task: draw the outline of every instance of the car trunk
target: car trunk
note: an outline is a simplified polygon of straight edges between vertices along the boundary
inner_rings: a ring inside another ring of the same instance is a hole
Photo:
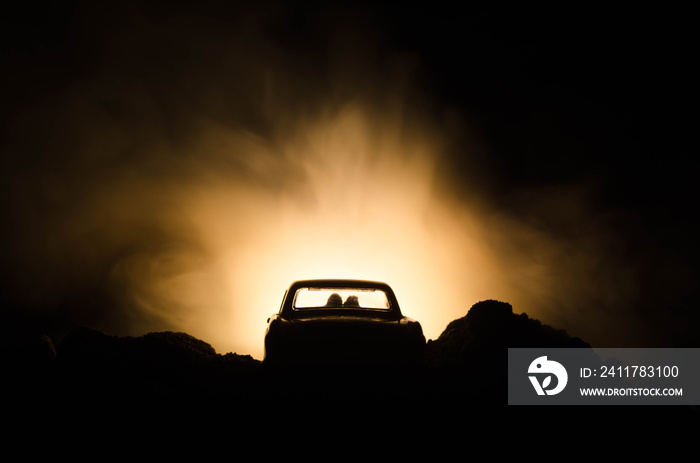
[[[406,339],[403,326],[397,321],[351,317],[319,317],[321,318],[299,319],[288,322],[285,332],[285,357],[301,361],[355,362],[374,363],[399,360],[406,351]]]

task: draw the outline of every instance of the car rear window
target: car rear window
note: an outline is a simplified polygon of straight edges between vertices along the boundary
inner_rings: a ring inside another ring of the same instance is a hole
[[[390,302],[385,292],[379,289],[370,288],[366,289],[362,288],[321,288],[305,287],[297,290],[295,297],[293,306],[294,310],[308,310],[330,308],[344,308],[353,309],[362,308],[372,310],[386,311],[390,310]]]

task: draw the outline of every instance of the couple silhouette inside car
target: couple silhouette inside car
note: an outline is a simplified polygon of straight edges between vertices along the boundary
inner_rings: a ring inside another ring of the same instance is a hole
[[[329,307],[360,307],[358,297],[354,295],[348,296],[345,302],[343,304],[342,298],[338,293],[334,293],[329,296],[326,306]]]

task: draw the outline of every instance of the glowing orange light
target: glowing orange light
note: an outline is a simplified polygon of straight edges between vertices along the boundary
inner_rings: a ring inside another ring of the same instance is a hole
[[[424,133],[405,132],[396,120],[374,118],[363,107],[353,107],[323,120],[308,123],[299,130],[299,136],[282,147],[286,154],[284,161],[262,144],[248,143],[246,155],[258,175],[265,176],[266,170],[283,161],[291,178],[274,185],[262,184],[256,179],[239,178],[230,184],[209,184],[198,194],[189,190],[186,201],[187,209],[214,261],[213,268],[224,271],[225,293],[216,301],[201,278],[190,275],[193,291],[199,291],[200,305],[211,307],[206,315],[190,311],[186,329],[208,340],[219,350],[262,355],[262,337],[266,318],[278,309],[285,289],[295,280],[318,278],[353,278],[385,281],[393,287],[404,313],[420,321],[428,338],[436,338],[449,321],[464,315],[470,306],[480,298],[492,297],[492,289],[482,276],[491,263],[486,251],[476,244],[474,221],[465,209],[446,204],[434,191],[434,166],[436,142]],[[186,281],[173,281],[177,292],[187,291]],[[226,137],[218,133],[218,146],[227,146]]]

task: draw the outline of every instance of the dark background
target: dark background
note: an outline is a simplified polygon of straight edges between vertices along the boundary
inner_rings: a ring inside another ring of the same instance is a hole
[[[444,167],[445,180],[457,187],[478,181],[481,194],[500,207],[518,214],[529,199],[517,193],[523,188],[583,182],[596,185],[595,206],[611,215],[624,244],[616,257],[634,265],[639,276],[639,294],[630,307],[657,331],[652,344],[697,346],[697,259],[695,95],[693,31],[690,12],[669,7],[591,7],[587,5],[547,7],[526,5],[488,6],[484,3],[324,2],[259,3],[245,7],[233,2],[110,2],[97,7],[89,2],[24,2],[4,11],[0,21],[0,140],[8,140],[22,112],[45,101],[100,66],[102,51],[127,28],[125,20],[136,10],[155,23],[180,18],[205,18],[237,28],[241,17],[258,14],[266,19],[265,31],[271,38],[321,70],[326,63],[325,42],[335,28],[367,29],[366,42],[357,47],[372,47],[379,39],[382,47],[417,58],[426,90],[453,108],[488,148],[464,157],[459,149]],[[24,257],[15,244],[23,241],[37,211],[23,209],[16,183],[7,173],[48,169],[60,164],[54,152],[47,159],[32,148],[41,143],[40,134],[26,134],[27,150],[2,148],[2,261],[0,293],[8,308],[23,304],[12,297],[15,284]],[[553,222],[552,229],[565,234],[572,231]],[[665,316],[657,326],[657,315]]]

